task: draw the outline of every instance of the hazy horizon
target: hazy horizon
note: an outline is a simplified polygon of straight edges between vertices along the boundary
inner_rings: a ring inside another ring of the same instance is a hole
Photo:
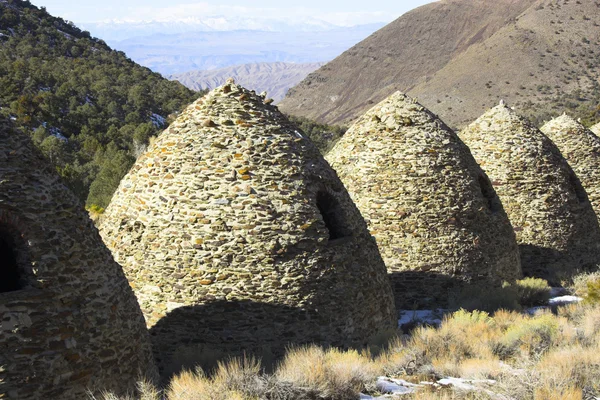
[[[388,0],[370,1],[367,7],[363,1],[352,0],[343,2],[339,0],[329,1],[305,0],[302,7],[291,5],[283,7],[281,1],[267,0],[257,0],[250,6],[240,0],[229,0],[226,4],[213,0],[198,2],[192,2],[185,0],[175,0],[166,5],[163,1],[153,0],[142,1],[136,0],[121,1],[117,0],[106,0],[99,4],[92,4],[85,2],[67,2],[63,0],[34,0],[32,3],[39,7],[45,7],[52,14],[77,23],[95,23],[111,21],[121,21],[134,23],[148,21],[177,21],[198,19],[215,16],[223,16],[231,18],[247,18],[285,20],[298,20],[307,19],[319,21],[338,26],[351,26],[381,22],[390,22],[406,12],[419,6],[433,2],[432,0],[410,0],[401,2]]]

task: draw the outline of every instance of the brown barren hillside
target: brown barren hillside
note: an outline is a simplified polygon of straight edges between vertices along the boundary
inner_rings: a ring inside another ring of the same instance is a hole
[[[453,127],[460,127],[477,118],[484,110],[497,104],[501,97],[538,122],[563,110],[583,110],[600,96],[597,65],[600,59],[600,0],[443,0],[412,10],[310,75],[296,87],[291,89],[280,105],[283,111],[295,115],[309,117],[325,123],[348,123],[374,104],[397,90],[407,91]]]

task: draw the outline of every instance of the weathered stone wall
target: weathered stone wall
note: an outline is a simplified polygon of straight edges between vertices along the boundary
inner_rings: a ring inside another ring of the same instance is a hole
[[[207,353],[235,355],[243,351],[276,358],[288,344],[312,342],[345,346],[364,344],[371,337],[397,324],[391,290],[383,262],[361,216],[336,175],[315,148],[269,101],[230,82],[195,102],[166,130],[137,162],[122,182],[106,211],[101,233],[116,259],[122,263],[139,300],[152,336],[157,359],[164,377],[183,366],[206,361]]]
[[[504,281],[512,281],[521,276],[519,255],[514,233],[506,215],[488,179],[460,139],[434,115],[414,100],[401,93],[397,92],[373,108],[358,120],[336,145],[327,157],[364,216],[372,233],[376,238],[392,280],[398,307],[408,307],[416,303],[422,306],[434,304],[441,305],[448,299],[449,292],[467,283],[480,282],[484,285],[499,285]]]
[[[558,148],[576,174],[576,176],[580,182],[574,182],[579,191],[578,196],[583,198],[587,196],[597,216],[600,216],[600,138],[571,117],[563,115],[545,124],[541,129],[544,134],[549,137]]]
[[[139,306],[121,268],[115,262],[83,208],[72,193],[62,184],[50,165],[34,149],[28,139],[2,122],[0,126],[0,248],[2,292],[0,298],[0,398],[80,400],[86,398],[86,388],[97,394],[104,389],[121,394],[134,390],[137,378],[143,374],[155,375],[149,338]]]
[[[594,134],[599,135],[600,135],[600,123],[598,123],[590,128],[590,129]]]
[[[530,123],[502,103],[486,113],[459,134],[490,178],[516,232],[521,254],[521,261],[524,274],[549,279],[552,283],[559,284],[562,278],[568,276],[578,269],[593,269],[599,262],[600,231],[596,217],[589,202],[580,194],[575,174],[552,141]]]

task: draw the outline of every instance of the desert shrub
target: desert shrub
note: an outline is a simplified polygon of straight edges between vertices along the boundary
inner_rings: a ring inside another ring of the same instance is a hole
[[[86,211],[87,210],[90,217],[98,226],[101,222],[103,214],[105,210],[105,209],[96,205],[93,205],[86,207]]]
[[[503,332],[512,326],[520,324],[524,319],[529,318],[526,314],[519,312],[507,310],[500,310],[494,313],[493,321],[495,326],[499,331]]]
[[[490,325],[493,321],[493,318],[486,312],[477,310],[470,312],[466,310],[462,309],[455,312],[448,318],[446,318],[446,324],[452,324],[458,326],[471,326],[479,324],[483,324],[486,326]]]
[[[496,336],[493,320],[488,313],[479,311],[470,312],[465,310],[459,310],[449,316],[445,317],[439,329],[422,327],[415,330],[409,342],[408,347],[417,349],[425,355],[421,363],[431,362],[435,359],[438,366],[444,363],[458,363],[465,359],[478,358],[484,359],[494,357],[488,342]]]
[[[520,280],[517,280],[515,285],[518,295],[519,303],[524,306],[533,306],[546,304],[550,298],[551,289],[546,280],[531,277]]]
[[[369,383],[375,380],[379,372],[377,364],[372,361],[370,357],[353,350],[343,351],[333,348],[325,350],[317,346],[313,345],[290,349],[277,369],[275,375],[279,381],[289,383],[295,386],[300,387],[325,399],[338,400],[357,398],[360,392]]]
[[[585,303],[590,304],[600,304],[600,279],[590,280],[587,283],[587,290],[584,299]]]
[[[167,390],[167,399],[172,400],[248,400],[258,399],[260,395],[264,393],[266,385],[260,374],[260,362],[252,358],[242,357],[244,358],[233,358],[226,362],[220,362],[213,376],[208,377],[200,367],[193,371],[184,371],[172,379]]]
[[[386,351],[378,355],[376,362],[380,367],[381,372],[388,376],[415,375],[428,361],[425,348],[417,346],[411,346],[406,343],[406,339],[402,337],[397,337],[392,340]]]
[[[549,352],[541,359],[536,368],[540,375],[543,388],[551,388],[555,390],[562,388],[574,387],[575,388],[587,388],[595,393],[600,393],[600,346],[586,347],[579,345],[568,347],[555,349]]]
[[[600,270],[595,272],[579,274],[573,277],[570,281],[565,284],[570,290],[574,294],[581,297],[585,298],[588,292],[588,283],[591,282],[600,281]]]
[[[529,356],[540,355],[550,348],[559,332],[559,324],[556,317],[549,313],[543,313],[531,318],[523,319],[520,324],[511,326],[506,330],[495,348],[495,353],[499,356],[504,359],[514,356],[521,352]]]
[[[575,388],[571,386],[567,386],[562,388],[552,388],[544,387],[536,388],[534,392],[534,396],[535,400],[579,400],[583,399],[583,394],[581,389]]]
[[[584,345],[592,345],[596,343],[600,343],[600,304],[585,304],[574,304],[564,307],[558,308],[558,315],[570,321],[574,326],[576,336],[574,342]]]
[[[94,204],[90,205],[91,206],[86,207],[86,210],[91,213],[102,214],[105,212],[105,209],[101,207]]]

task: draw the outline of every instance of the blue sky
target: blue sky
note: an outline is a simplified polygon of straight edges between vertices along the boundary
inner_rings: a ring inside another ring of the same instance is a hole
[[[338,25],[350,25],[374,22],[389,22],[410,10],[433,0],[328,0],[304,0],[300,2],[287,2],[280,0],[256,0],[252,1],[230,0],[221,1],[211,0],[206,1],[172,0],[168,2],[161,0],[104,0],[95,2],[87,1],[57,0],[31,0],[36,6],[45,6],[50,13],[78,23],[111,20],[127,20],[131,21],[154,20],[173,20],[214,15],[242,16],[247,17],[292,18],[299,17],[320,19]]]

